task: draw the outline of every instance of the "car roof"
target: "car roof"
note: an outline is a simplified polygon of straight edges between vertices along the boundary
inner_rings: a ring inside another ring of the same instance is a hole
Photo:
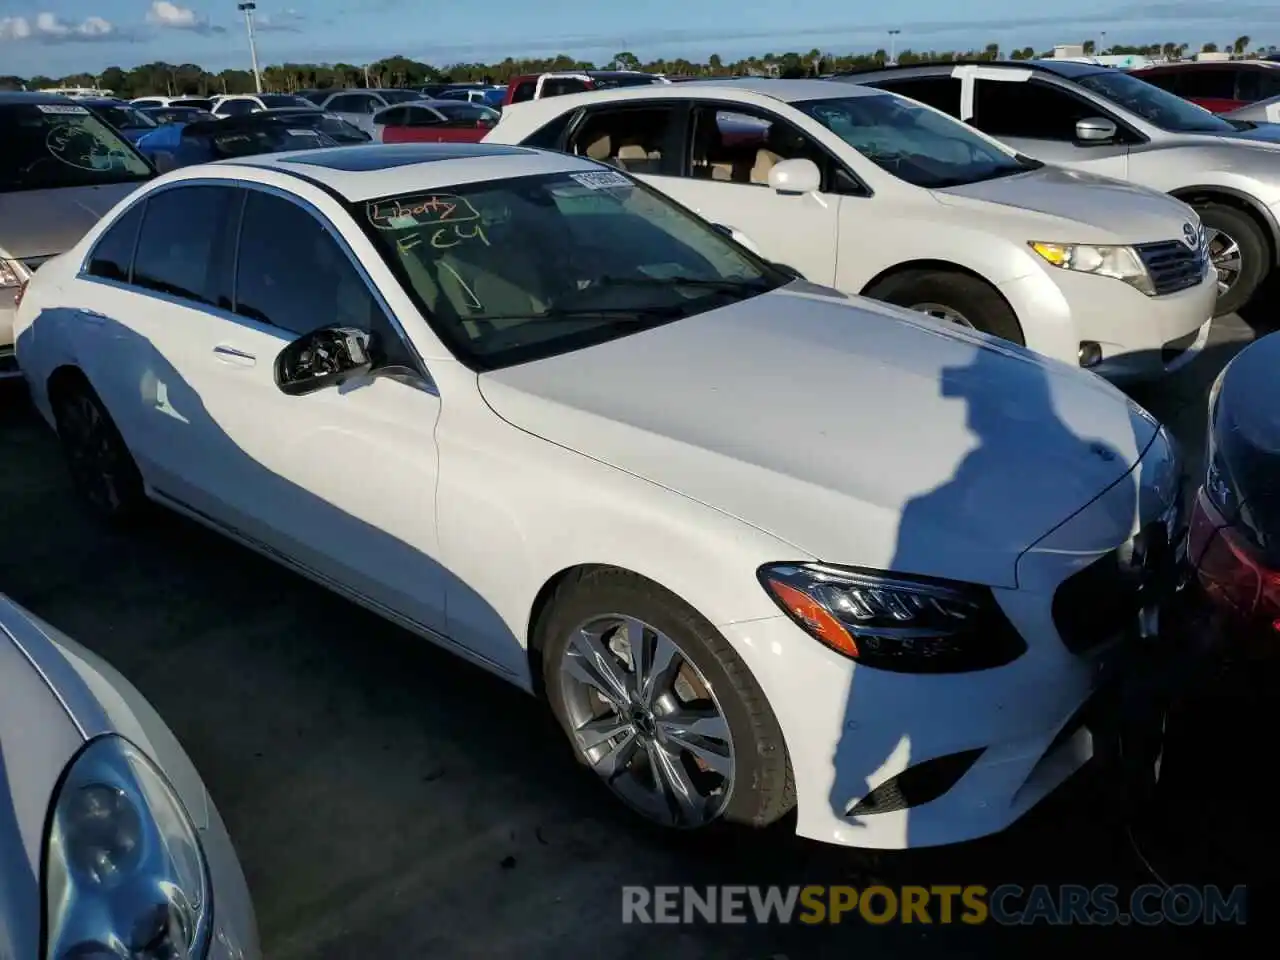
[[[404,144],[373,144],[257,155],[218,162],[220,166],[236,166],[248,171],[271,170],[311,182],[354,203],[391,195],[436,191],[467,183],[560,172],[617,171],[587,158],[524,147],[477,143],[408,143]]]
[[[569,108],[587,104],[635,99],[639,100],[662,99],[693,99],[710,95],[718,99],[730,99],[741,96],[743,91],[787,103],[843,97],[884,96],[882,91],[815,79],[778,79],[745,77],[724,80],[675,84],[652,84],[581,92],[519,103],[507,108],[528,111],[541,110],[549,114],[559,114]]]
[[[1134,68],[1132,72],[1141,72],[1156,71],[1167,72],[1194,69],[1221,68],[1225,67],[1242,68],[1280,69],[1280,62],[1276,62],[1260,60],[1235,60],[1231,61],[1190,61],[1174,63],[1152,64],[1140,67]]]
[[[1068,80],[1100,73],[1124,72],[1104,65],[1060,59],[1045,58],[1013,61],[963,60],[876,66],[848,71],[833,75],[833,79],[858,82],[870,76],[882,74],[897,75],[949,73],[956,65],[973,65],[996,69],[1023,70],[1029,69],[1052,74]]]
[[[0,91],[0,105],[21,104],[73,104],[78,102],[77,100],[63,95],[34,92],[8,91]]]

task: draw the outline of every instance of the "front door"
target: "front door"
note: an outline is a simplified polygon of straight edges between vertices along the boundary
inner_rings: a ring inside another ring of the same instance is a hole
[[[362,270],[349,258],[347,248],[313,210],[276,194],[250,190],[245,198],[239,240],[233,308],[201,327],[184,375],[202,402],[203,415],[217,426],[217,447],[208,453],[224,461],[220,469],[208,469],[210,499],[219,504],[224,521],[304,567],[409,620],[444,633],[445,574],[439,564],[435,508],[438,467],[434,430],[441,403]],[[381,375],[299,397],[288,397],[275,386],[274,361],[282,348],[301,334],[335,323],[371,331],[402,376]]]
[[[1118,136],[1111,142],[1096,143],[1079,141],[1076,136],[1076,123],[1088,119],[1115,119],[1101,114],[1101,109],[1086,99],[1032,76],[1031,71],[1001,70],[985,75],[964,77],[965,83],[974,85],[972,99],[962,95],[962,101],[971,111],[961,117],[979,130],[1000,140],[1023,154],[1045,162],[1121,179],[1128,176],[1129,130],[1118,123]]]

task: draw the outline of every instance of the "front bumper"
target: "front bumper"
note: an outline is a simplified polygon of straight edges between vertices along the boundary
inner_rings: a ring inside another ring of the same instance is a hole
[[[1094,342],[1101,348],[1102,361],[1090,370],[1115,382],[1135,382],[1154,379],[1173,372],[1190,362],[1206,346],[1218,292],[1208,273],[1199,286],[1163,296],[1150,298],[1122,281],[1048,267],[998,286],[1022,321],[1028,348],[1078,366],[1081,342]]]

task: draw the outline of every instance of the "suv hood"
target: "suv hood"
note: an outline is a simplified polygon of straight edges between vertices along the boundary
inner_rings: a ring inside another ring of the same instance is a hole
[[[43,189],[0,193],[0,249],[15,259],[45,257],[63,253],[79,241],[90,228],[119,201],[141,186],[140,182]]]
[[[730,514],[821,560],[1003,586],[1016,586],[1015,565],[1020,553],[1127,473],[1148,445],[1156,429],[1125,396],[1100,378],[977,333],[935,323],[919,315],[799,282],[777,291],[569,354],[479,375],[479,390],[496,413],[514,426]]]
[[[1183,225],[1192,217],[1185,205],[1169,196],[1141,186],[1088,173],[1048,165],[1028,173],[931,191],[937,200],[949,206],[969,205],[976,201],[996,204],[1034,217],[1038,213],[1061,222],[1042,229],[1070,229],[1070,235],[1026,235],[1026,241],[1140,243],[1176,239],[1183,235]]]

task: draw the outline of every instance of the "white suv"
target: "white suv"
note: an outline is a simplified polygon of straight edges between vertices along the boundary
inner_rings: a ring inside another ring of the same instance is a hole
[[[1110,179],[1069,172],[1027,158],[933,109],[894,95],[824,80],[748,80],[699,82],[575,94],[509,107],[485,141],[563,149],[622,167],[811,281],[868,296],[980,329],[1118,380],[1156,377],[1189,361],[1206,341],[1216,295],[1196,213],[1178,200]]]

